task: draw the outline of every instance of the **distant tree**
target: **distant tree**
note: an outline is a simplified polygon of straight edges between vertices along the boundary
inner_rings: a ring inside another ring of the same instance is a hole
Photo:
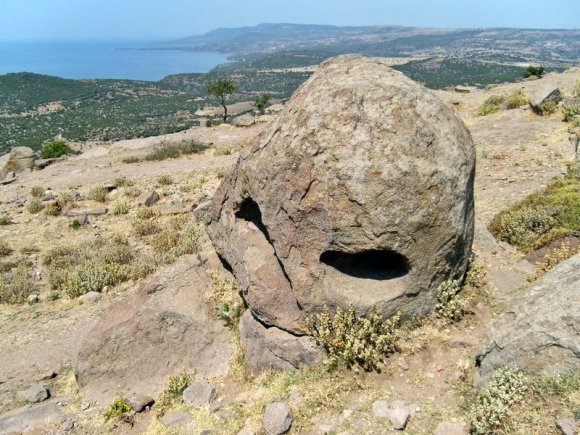
[[[264,114],[266,106],[267,107],[268,107],[271,97],[272,96],[268,93],[262,93],[256,97],[254,104],[255,107],[259,110],[260,114]]]
[[[206,86],[207,92],[212,95],[220,99],[221,104],[224,109],[224,114],[223,119],[226,123],[228,113],[227,112],[227,107],[225,103],[225,98],[236,90],[236,86],[234,82],[230,80],[224,79],[216,79],[208,82]]]
[[[530,64],[524,73],[524,78],[528,78],[532,76],[536,76],[540,79],[542,77],[545,71],[545,67],[541,66],[536,66],[531,65]]]

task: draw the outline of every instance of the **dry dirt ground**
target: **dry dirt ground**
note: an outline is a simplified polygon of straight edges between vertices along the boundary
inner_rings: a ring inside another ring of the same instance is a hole
[[[459,408],[460,396],[454,385],[463,372],[461,366],[472,362],[490,318],[524,285],[533,267],[522,255],[506,244],[496,242],[485,228],[495,214],[543,186],[553,177],[564,173],[566,163],[574,157],[561,113],[542,118],[523,108],[502,111],[485,117],[475,116],[475,109],[491,94],[506,94],[521,87],[528,94],[543,86],[558,87],[568,94],[580,74],[578,69],[560,74],[550,74],[541,80],[501,85],[492,89],[465,94],[437,90],[438,95],[457,110],[473,134],[478,159],[475,189],[476,215],[476,235],[474,249],[488,270],[490,295],[499,303],[479,303],[472,307],[472,313],[459,323],[439,329],[428,325],[416,331],[413,343],[404,344],[406,351],[389,358],[381,374],[345,374],[364,388],[345,391],[331,412],[312,413],[310,433],[391,433],[389,420],[373,418],[370,408],[373,401],[380,398],[406,400],[418,409],[407,427],[407,433],[431,433],[439,421],[467,422]],[[8,214],[15,223],[0,227],[0,237],[15,250],[28,252],[41,284],[46,282],[40,259],[43,253],[54,246],[74,244],[96,236],[109,237],[112,232],[130,235],[130,219],[137,212],[133,200],[113,191],[107,207],[124,200],[130,205],[129,215],[93,217],[89,225],[77,231],[69,229],[70,218],[31,214],[13,201],[18,198],[29,198],[33,185],[59,192],[73,189],[83,193],[123,175],[143,191],[156,187],[162,194],[159,208],[177,198],[190,208],[211,197],[225,171],[234,165],[238,150],[247,146],[267,124],[263,123],[247,128],[224,126],[195,129],[162,137],[131,140],[108,145],[85,146],[83,155],[68,158],[43,170],[20,174],[16,183],[0,187],[0,212]],[[42,301],[48,290],[41,294],[41,302],[33,305],[0,305],[0,414],[15,408],[14,393],[24,388],[41,375],[54,370],[60,374],[50,383],[55,395],[74,395],[76,391],[70,369],[79,347],[79,341],[91,321],[111,304],[115,304],[121,293],[135,291],[133,283],[127,283],[112,291],[96,304],[84,303],[64,297],[54,301]],[[180,141],[184,139],[196,139],[214,145],[203,153],[177,159],[152,162],[124,163],[124,159],[143,156],[161,142]],[[75,406],[63,407],[61,412],[73,414],[79,433],[99,433],[105,429],[97,411],[108,404],[95,404],[83,412],[77,406],[84,400],[75,396]],[[242,404],[263,392],[252,383],[243,383],[233,376],[214,380],[220,397],[230,397]],[[134,426],[105,427],[118,433],[163,432],[158,426],[150,423],[154,413],[139,415]],[[205,425],[195,420],[182,429],[183,433],[199,433]],[[169,174],[173,179],[171,186],[158,186],[157,178]],[[86,200],[83,206],[99,205]],[[543,433],[553,433],[551,426]]]

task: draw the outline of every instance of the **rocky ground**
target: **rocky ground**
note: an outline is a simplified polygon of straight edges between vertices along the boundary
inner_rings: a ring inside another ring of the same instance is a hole
[[[12,251],[6,259],[26,258],[37,288],[30,302],[0,307],[0,432],[61,433],[72,431],[79,433],[198,433],[210,428],[216,433],[277,433],[292,419],[287,415],[290,407],[294,422],[291,430],[296,433],[396,433],[394,426],[405,420],[407,434],[466,434],[467,420],[462,407],[462,389],[491,319],[511,304],[535,268],[521,253],[505,243],[498,243],[486,228],[493,216],[564,172],[573,155],[566,124],[559,113],[541,117],[524,107],[479,117],[474,112],[491,94],[506,94],[521,88],[529,95],[545,85],[569,92],[580,74],[578,69],[559,74],[551,74],[540,80],[501,85],[488,90],[465,93],[437,91],[437,95],[456,110],[471,131],[477,151],[477,172],[475,182],[476,231],[474,249],[488,275],[487,289],[475,298],[468,315],[460,322],[447,325],[426,322],[412,331],[398,353],[391,355],[381,373],[358,373],[346,371],[325,377],[324,372],[308,372],[302,380],[291,374],[244,375],[239,362],[239,344],[224,319],[215,313],[213,294],[231,284],[200,223],[195,249],[155,263],[143,279],[140,275],[111,286],[93,298],[53,295],[44,258],[53,247],[76,246],[87,240],[103,244],[119,233],[134,253],[147,254],[152,247],[151,236],[138,236],[133,223],[144,208],[155,210],[151,218],[160,225],[171,225],[176,216],[202,222],[205,207],[226,172],[235,164],[239,150],[252,144],[255,136],[269,125],[265,122],[243,128],[228,126],[195,129],[163,137],[131,140],[108,145],[84,146],[82,154],[59,161],[42,170],[19,173],[15,182],[0,187],[0,213],[9,217],[12,224],[0,226],[0,237]],[[196,378],[210,383],[195,386],[190,402],[176,407],[157,421],[154,407],[124,420],[105,421],[101,415],[118,392],[136,398],[144,395],[157,396],[168,376],[178,374],[180,365],[196,372]],[[106,214],[89,215],[87,223],[74,230],[65,208],[58,217],[29,211],[34,186],[40,186],[40,202],[47,204],[71,191],[76,199],[66,207],[83,210],[107,207]],[[160,144],[192,139],[213,144],[203,152],[176,159],[127,163],[128,159],[140,159]],[[549,422],[537,421],[536,433],[560,433],[553,421],[571,415],[559,415],[556,408]],[[89,199],[93,188],[116,182],[121,177],[129,181],[110,186],[105,203]],[[160,200],[148,207],[144,195],[154,190],[159,193]],[[120,202],[126,206],[126,213],[112,213]],[[144,337],[142,343],[130,340],[136,336]],[[122,352],[122,360],[110,359]],[[179,358],[164,358],[168,352]],[[209,338],[200,344],[199,335]]]

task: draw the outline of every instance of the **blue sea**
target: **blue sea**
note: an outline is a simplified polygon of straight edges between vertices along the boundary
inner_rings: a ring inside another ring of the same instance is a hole
[[[218,64],[226,62],[227,54],[208,52],[199,52],[175,50],[149,49],[153,47],[163,47],[159,41],[134,41],[124,40],[120,41],[45,42],[0,42],[0,74],[12,72],[30,72],[50,75],[73,79],[128,79],[154,81],[160,80],[168,75],[180,73],[206,73]]]

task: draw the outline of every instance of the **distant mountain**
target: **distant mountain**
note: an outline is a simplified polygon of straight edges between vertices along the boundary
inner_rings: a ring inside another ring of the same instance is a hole
[[[425,56],[456,57],[480,61],[519,62],[534,62],[557,66],[572,64],[578,65],[580,61],[580,30],[555,30],[498,28],[478,29],[441,29],[394,26],[348,27],[320,25],[266,23],[251,27],[217,29],[202,35],[189,37],[166,44],[166,48],[233,53],[238,58],[258,53],[269,53],[291,50],[309,52],[323,50],[331,55],[354,52],[370,55],[389,56]]]

